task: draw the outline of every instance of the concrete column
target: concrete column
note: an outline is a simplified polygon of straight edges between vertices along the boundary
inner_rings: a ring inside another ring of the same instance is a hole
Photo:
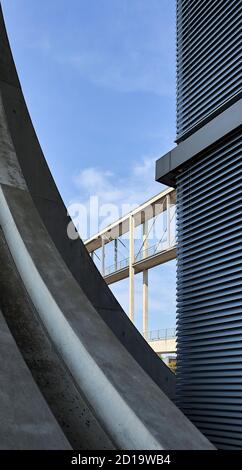
[[[119,269],[118,268],[118,239],[115,239],[114,242],[114,258],[115,270]]]
[[[143,336],[144,334],[145,338],[148,332],[148,270],[144,270],[146,271],[143,271],[143,288],[142,297],[143,295],[142,304],[142,316],[143,332]],[[148,221],[143,222],[143,245],[142,256],[144,259],[147,255],[148,243]]]
[[[166,197],[166,201],[167,209],[166,213],[167,215],[167,241],[168,249],[171,245],[171,225],[170,208],[170,197],[169,193]]]
[[[102,267],[102,275],[105,276],[105,242],[103,236],[102,238],[102,253],[101,257]]]
[[[146,338],[148,331],[148,270],[145,270],[143,273],[143,333]]]
[[[132,215],[130,215],[129,218],[129,318],[130,318],[133,323],[134,321],[134,269],[133,265],[134,261],[134,220]]]

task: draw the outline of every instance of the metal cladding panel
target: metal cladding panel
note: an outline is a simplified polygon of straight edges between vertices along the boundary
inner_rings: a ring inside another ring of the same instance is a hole
[[[177,141],[183,140],[198,127],[235,101],[241,95],[241,36],[242,4],[241,0],[177,0]]]
[[[177,319],[178,351],[177,384],[177,404],[193,422],[219,449],[242,449],[242,131],[229,137],[208,152],[189,168],[177,177],[177,214],[178,234],[177,301],[178,314]]]

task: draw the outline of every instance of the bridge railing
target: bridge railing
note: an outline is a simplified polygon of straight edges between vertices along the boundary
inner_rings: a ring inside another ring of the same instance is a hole
[[[107,276],[114,273],[115,272],[128,267],[129,265],[129,258],[124,258],[121,260],[117,261],[117,263],[110,265],[112,266],[105,267],[105,271],[104,275]]]
[[[148,247],[145,251],[145,253],[141,251],[136,254],[135,257],[135,263],[143,260],[149,257],[153,256],[166,250],[170,247],[166,242],[159,243]],[[123,258],[123,259],[116,262],[116,263],[106,267],[105,268],[104,276],[108,276],[122,269],[128,268],[129,264],[129,258],[127,257],[128,258]],[[174,239],[172,242],[172,246],[175,246],[176,242]]]
[[[176,338],[176,328],[168,328],[166,329],[161,329],[149,331],[144,333],[143,335],[148,342],[156,341],[161,340],[173,339]]]
[[[141,261],[146,258],[154,255],[161,252],[166,250],[166,249],[170,247],[168,246],[167,242],[163,242],[163,243],[156,244],[149,247],[145,250],[145,254],[144,252],[139,252],[135,257],[135,262],[137,262]]]

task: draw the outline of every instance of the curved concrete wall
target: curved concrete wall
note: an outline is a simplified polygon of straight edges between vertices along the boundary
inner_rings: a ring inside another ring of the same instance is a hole
[[[7,245],[4,235],[0,230],[0,284],[1,288],[0,303],[6,321],[13,337],[34,379],[60,426],[64,432],[73,449],[79,450],[84,449],[112,449],[114,446],[111,440],[102,429],[95,417],[91,408],[80,392],[70,373],[54,348],[52,343],[27,293]],[[18,395],[16,390],[15,400],[18,404]],[[15,383],[14,376],[11,381]]]
[[[67,450],[71,448],[67,440],[56,421],[35,383],[17,347],[0,309],[0,419],[0,450],[36,450],[41,449],[45,450],[50,449],[54,450],[61,449]]]
[[[107,434],[111,436],[116,447],[126,449],[159,449],[210,448],[208,442],[185,417],[144,372],[113,334],[86,297],[62,260],[40,219],[28,191],[6,185],[0,185],[0,221],[8,246],[25,287],[56,350],[73,377],[79,389],[90,404],[100,424]]]
[[[51,380],[57,380],[59,384],[69,384],[68,401],[76,389],[78,406],[86,406],[93,425],[89,436],[89,447],[133,449],[209,449],[213,448],[209,442],[174,405],[158,386],[165,385],[172,375],[141,338],[120,307],[112,309],[112,305],[118,305],[97,273],[82,245],[78,242],[88,262],[80,264],[81,278],[74,274],[70,259],[63,254],[54,234],[50,238],[51,226],[63,209],[56,189],[43,159],[27,115],[16,75],[8,83],[1,81],[0,120],[0,224],[4,235],[2,244],[6,256],[10,256],[14,262],[19,284],[25,289],[27,297],[20,300],[20,318],[14,308],[16,297],[10,305],[8,294],[2,301],[6,317],[35,380],[70,441],[71,433],[63,422],[68,414],[66,409],[60,415],[60,407],[66,396],[65,391],[55,407],[53,402],[56,391]],[[36,362],[38,331],[42,335],[44,348],[51,346],[52,354],[43,358],[43,369],[39,372]],[[24,313],[23,300],[28,303],[26,318],[30,314],[34,341],[29,338],[30,330],[21,332],[18,324]],[[48,217],[45,218],[48,197],[47,192],[53,190],[53,220],[48,227]],[[8,77],[8,73],[14,72],[13,62],[0,61],[1,79]],[[55,362],[60,370],[50,378],[50,384],[46,378],[48,357],[51,357],[51,368]],[[74,425],[80,428],[80,440],[87,433],[81,415]],[[109,304],[113,317],[111,322],[103,312]],[[87,292],[87,286],[81,284],[84,277],[89,281],[91,296]],[[17,93],[17,111],[11,100]],[[61,234],[64,240],[66,221],[65,217]],[[6,41],[6,36],[1,27],[0,39]],[[22,134],[14,128],[13,120],[22,130]],[[120,331],[113,331],[115,321],[120,327]],[[72,427],[70,415],[76,411],[71,409],[68,426]],[[98,445],[96,434],[97,429],[100,437]],[[41,197],[35,192],[42,191]],[[28,164],[31,168],[28,174]],[[11,279],[14,275],[14,266]]]

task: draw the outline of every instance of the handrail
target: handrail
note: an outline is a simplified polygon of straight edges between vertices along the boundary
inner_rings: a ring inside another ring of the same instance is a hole
[[[176,338],[176,328],[167,328],[165,329],[161,329],[144,332],[143,335],[148,342],[156,341],[161,340],[173,339]]]
[[[145,252],[139,252],[139,253],[135,255],[135,261],[133,262],[139,262],[152,256],[167,250],[177,245],[175,240],[173,241],[175,242],[168,246],[166,241],[162,243],[160,242],[157,244],[153,245],[145,250]],[[129,266],[129,258],[123,258],[123,259],[105,268],[104,276],[107,276],[126,268]],[[158,249],[160,245],[161,247],[162,248]]]

